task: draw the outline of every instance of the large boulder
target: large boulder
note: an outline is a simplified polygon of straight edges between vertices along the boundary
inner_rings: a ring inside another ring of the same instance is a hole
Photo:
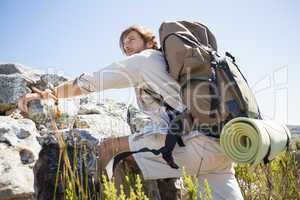
[[[43,74],[39,71],[28,68],[18,64],[0,64],[0,114],[3,115],[8,111],[17,107],[17,103],[21,97],[28,93],[32,92],[30,88],[34,86],[42,90],[51,89],[56,86],[63,82],[69,80],[65,77],[54,74]]]
[[[19,64],[0,64],[0,74],[5,75],[18,74],[22,74],[24,78],[28,81],[32,83],[34,83],[40,79],[40,74],[41,72],[29,68]]]
[[[30,87],[30,86],[40,79],[40,75],[35,71],[18,64],[0,64],[0,114],[5,114],[5,112],[15,108],[19,99],[26,94],[31,92]]]
[[[65,130],[60,133],[66,142],[66,148],[67,158],[74,173],[81,183],[85,182],[84,185],[87,185],[88,193],[88,199],[101,199],[101,193],[100,189],[103,188],[98,178],[100,173],[97,169],[97,159],[99,159],[96,154],[96,147],[103,138],[103,136],[85,129],[74,129],[72,130]],[[66,171],[66,157],[63,157],[59,162],[59,157],[60,147],[57,141],[59,141],[53,135],[49,134],[38,139],[43,149],[40,151],[39,158],[34,167],[35,183],[35,195],[38,200],[50,200],[54,198],[61,199],[66,193],[66,189],[69,186],[65,184],[66,181],[65,176],[59,176],[58,179],[56,177],[58,171]],[[170,183],[162,185],[163,181],[160,184],[164,191],[160,191],[156,181],[150,180],[152,181],[145,181],[144,186],[147,196],[151,199],[157,200],[164,199],[174,199],[176,198],[162,198],[160,197],[172,193],[172,197],[177,194],[169,188],[175,188]],[[75,186],[77,191],[80,187]],[[57,181],[57,185],[55,185],[56,179]]]
[[[49,89],[53,89],[51,88],[56,87],[66,81],[68,81],[68,78],[63,76],[60,76],[56,74],[42,74],[41,76],[40,74],[40,79],[32,86],[36,86],[38,89],[42,90]]]
[[[79,109],[78,113],[79,115],[98,114],[104,114],[109,116],[112,117],[118,118],[122,120],[127,121],[127,112],[128,108],[126,104],[121,102],[115,102],[114,100],[110,99],[102,99],[101,101],[97,93],[94,93],[87,96],[84,96],[80,97],[79,102]]]
[[[68,170],[66,160],[70,161],[70,166],[76,177],[79,178],[81,183],[86,182],[89,192],[89,199],[96,199],[94,195],[99,192],[100,187],[98,187],[99,181],[95,179],[97,170],[97,160],[95,150],[96,146],[101,139],[101,138],[94,135],[87,131],[83,130],[74,129],[70,130],[66,129],[58,132],[65,142],[65,150],[67,157],[63,155],[59,161],[61,147],[58,142],[57,138],[52,133],[39,138],[38,139],[42,147],[42,149],[39,154],[39,159],[34,166],[35,186],[35,194],[37,199],[46,200],[52,200],[53,198],[60,199],[66,194],[66,187],[69,186],[65,184],[66,176],[61,176],[57,177],[58,170],[63,171]],[[75,180],[71,177],[68,177],[70,181]],[[96,186],[97,191],[92,189]],[[56,184],[57,179],[57,186]]]
[[[32,169],[35,163],[38,158],[38,154],[41,148],[35,137],[39,135],[34,123],[28,119],[22,119],[16,120],[9,117],[4,116],[0,116],[0,185],[0,199],[28,199],[32,198],[34,192],[33,185],[34,181]]]
[[[112,117],[108,115],[102,114],[92,114],[90,115],[78,115],[75,123],[74,128],[81,128],[88,129],[96,134],[102,135],[102,137],[123,136],[131,134],[131,132],[129,126],[125,121],[121,119],[116,117]]]
[[[0,113],[4,113],[9,110],[16,107],[17,104],[20,98],[26,94],[31,92],[30,88],[28,86],[28,81],[20,74],[10,74],[8,75],[0,74]]]
[[[0,116],[0,199],[52,199],[55,193],[54,188],[56,181],[57,170],[63,170],[63,160],[59,166],[59,155],[60,149],[56,137],[54,137],[55,132],[51,123],[51,119],[55,119],[57,127],[59,128],[59,134],[63,136],[67,147],[66,152],[68,153],[73,170],[80,175],[87,175],[87,184],[89,185],[97,183],[94,178],[95,174],[96,160],[95,148],[103,138],[122,136],[141,131],[144,127],[150,123],[150,119],[136,108],[132,106],[127,107],[125,103],[114,102],[113,100],[107,99],[99,101],[97,94],[94,94],[82,97],[60,100],[58,107],[62,114],[57,116],[53,101],[32,100],[29,104],[29,108],[28,119],[25,119],[14,110],[20,98],[26,94],[32,92],[30,87],[34,86],[42,90],[54,87],[69,79],[53,74],[43,74],[34,70],[25,68],[21,65],[11,64],[0,64],[0,115],[11,113],[7,116]],[[152,181],[145,181],[145,186],[151,199],[162,199],[164,193],[168,193],[168,188],[163,186],[160,182]],[[61,175],[58,180],[57,197],[66,192],[65,188],[62,184]],[[167,192],[159,193],[158,184]],[[91,195],[88,199],[94,199]],[[100,191],[93,191],[92,193]]]

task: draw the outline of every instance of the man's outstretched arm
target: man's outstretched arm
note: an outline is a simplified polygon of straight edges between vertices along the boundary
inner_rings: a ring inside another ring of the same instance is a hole
[[[76,84],[74,84],[74,80],[70,80],[70,81],[65,82],[61,84],[55,88],[54,89],[55,96],[58,98],[67,98],[81,95],[82,93],[79,86]]]

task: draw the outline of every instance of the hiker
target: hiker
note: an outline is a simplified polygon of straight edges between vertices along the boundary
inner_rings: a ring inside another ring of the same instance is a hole
[[[26,113],[28,101],[41,96],[44,98],[63,98],[86,94],[97,91],[102,91],[108,89],[126,88],[131,86],[135,88],[138,105],[142,111],[150,115],[152,122],[150,126],[145,127],[143,132],[117,138],[110,138],[105,140],[99,145],[98,149],[101,159],[100,163],[103,170],[116,153],[131,151],[130,152],[138,151],[146,147],[149,149],[160,149],[165,146],[166,137],[169,135],[168,129],[171,118],[168,112],[170,108],[177,112],[184,112],[186,108],[182,103],[179,91],[180,87],[176,81],[168,74],[165,60],[162,54],[158,49],[157,44],[153,33],[144,28],[137,26],[132,26],[121,33],[120,40],[120,47],[127,57],[120,61],[114,63],[90,75],[84,73],[74,80],[69,81],[55,88],[53,92],[45,91],[40,94],[28,94],[18,102],[19,108]],[[218,139],[201,134],[199,131],[193,131],[188,134],[181,137],[184,146],[176,145],[172,153],[174,159],[179,168],[171,167],[169,162],[159,154],[156,155],[151,152],[142,152],[130,155],[127,159],[136,163],[142,173],[144,180],[171,178],[181,177],[182,173],[181,169],[184,167],[187,174],[199,177],[200,190],[204,189],[203,182],[206,178],[212,190],[213,199],[243,199],[237,182],[235,178],[233,164],[224,154],[220,146]],[[158,99],[164,98],[164,104]]]

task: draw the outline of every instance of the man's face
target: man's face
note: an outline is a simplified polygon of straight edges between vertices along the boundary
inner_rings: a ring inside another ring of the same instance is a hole
[[[130,31],[125,37],[123,41],[123,46],[125,54],[128,56],[138,53],[146,49],[147,47],[143,39],[137,32],[133,31]]]

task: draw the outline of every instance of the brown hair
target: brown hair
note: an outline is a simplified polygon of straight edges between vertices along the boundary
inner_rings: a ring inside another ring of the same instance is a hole
[[[126,29],[121,33],[119,41],[119,45],[122,51],[124,52],[124,46],[123,41],[126,36],[132,31],[134,31],[138,33],[142,38],[144,40],[145,44],[149,42],[152,42],[153,46],[152,45],[152,49],[158,49],[157,42],[155,38],[155,36],[152,31],[146,28],[140,26],[134,25]]]

